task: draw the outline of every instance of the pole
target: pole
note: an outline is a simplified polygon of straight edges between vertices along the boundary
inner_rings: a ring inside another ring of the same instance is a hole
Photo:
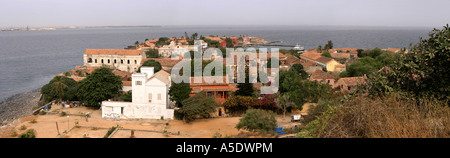
[[[58,135],[60,135],[59,128],[58,127],[58,123],[56,121],[56,126]]]
[[[69,122],[69,116],[67,116],[68,120],[68,131],[70,129]]]

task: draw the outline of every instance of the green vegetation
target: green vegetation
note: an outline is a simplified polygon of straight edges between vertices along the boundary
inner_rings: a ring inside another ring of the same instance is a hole
[[[124,93],[120,95],[120,99],[124,101],[131,102],[132,102],[132,92],[130,89],[129,91]]]
[[[88,106],[96,107],[100,107],[101,102],[117,96],[122,87],[122,80],[120,76],[117,76],[112,73],[112,69],[103,67],[93,71],[92,73],[83,80],[78,83],[78,92],[77,90],[78,98]]]
[[[446,138],[450,137],[450,127],[445,125],[449,123],[450,111],[449,103],[450,99],[448,95],[450,90],[448,63],[450,55],[449,41],[450,37],[450,29],[448,25],[441,30],[434,29],[429,35],[429,39],[423,40],[411,48],[410,53],[402,55],[395,55],[396,59],[379,50],[359,51],[363,56],[363,61],[377,68],[387,65],[382,71],[368,75],[368,86],[360,87],[354,92],[340,97],[321,98],[317,106],[312,109],[308,117],[302,122],[307,125],[298,133],[298,137],[347,138]]]
[[[154,67],[154,73],[156,73],[162,69],[162,67],[160,63],[156,61],[151,59],[152,60],[148,60],[143,63],[142,66],[138,67],[140,68],[136,71],[139,73],[140,73],[140,70],[143,65],[145,67]]]
[[[170,99],[171,101],[175,101],[177,105],[177,107],[183,107],[183,106],[182,102],[188,98],[189,98],[189,94],[190,94],[192,90],[190,87],[189,83],[173,83],[169,90]]]
[[[49,102],[56,99],[60,102],[63,100],[77,100],[76,92],[77,90],[77,83],[74,79],[68,78],[64,76],[55,76],[48,84],[44,85],[41,89],[41,93],[43,97],[46,102]]]
[[[150,49],[145,52],[147,58],[158,58],[159,56],[158,49]]]
[[[117,125],[112,127],[111,127],[104,136],[103,138],[108,138],[112,133],[113,132],[118,128],[121,126]]]
[[[392,65],[400,56],[400,54],[396,54],[389,51],[384,51],[379,48],[377,48],[370,50],[366,50],[362,52],[360,57],[357,61],[353,63],[348,66],[346,71],[342,72],[339,77],[350,77],[363,76],[364,74],[368,75],[378,71],[379,70],[383,67]]]
[[[36,138],[36,131],[33,129],[29,129],[25,131],[26,132],[18,136],[18,138]]]
[[[247,110],[244,116],[240,120],[236,127],[238,130],[243,129],[254,132],[259,131],[270,131],[275,129],[276,127],[276,122],[275,115],[273,112],[261,110],[259,109],[250,109],[248,110]]]
[[[327,52],[323,53],[320,55],[322,56],[331,58],[331,54]]]
[[[183,106],[183,107],[178,110],[178,114],[182,117],[184,121],[189,122],[194,120],[197,118],[206,118],[210,117],[210,114],[216,111],[217,104],[213,97],[209,96],[206,95],[206,92],[202,91],[187,99],[182,102]]]

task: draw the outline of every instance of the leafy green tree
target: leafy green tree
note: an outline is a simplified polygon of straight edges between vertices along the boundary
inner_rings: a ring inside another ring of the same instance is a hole
[[[189,94],[191,93],[192,89],[191,89],[189,84],[187,83],[173,83],[170,88],[169,91],[170,99],[171,101],[175,101],[177,105],[177,107],[183,107],[182,102],[188,98],[189,98]]]
[[[158,50],[156,49],[151,49],[145,52],[147,58],[158,58],[159,56]]]
[[[141,43],[138,41],[137,40],[134,44],[136,45],[134,46],[137,46]]]
[[[304,79],[306,79],[310,76],[308,74],[304,69],[303,65],[299,64],[293,64],[290,70],[288,71],[293,71],[298,74]]]
[[[194,120],[199,117],[207,118],[210,117],[210,114],[215,112],[218,105],[217,104],[213,97],[209,96],[206,95],[206,92],[202,91],[187,99],[186,99],[182,102],[183,106],[183,107],[178,110],[178,113],[182,115],[184,121],[189,122]]]
[[[77,82],[74,80],[70,78],[63,76],[55,76],[48,84],[44,85],[41,89],[41,94],[42,94],[45,101],[48,102],[57,99],[59,102],[63,100],[75,100],[77,99],[75,94],[77,89]]]
[[[333,48],[333,43],[330,39],[324,47],[325,50],[328,50]]]
[[[93,71],[93,72],[84,79],[78,83],[78,96],[81,100],[83,102],[89,106],[96,107],[100,107],[101,102],[114,97],[117,96],[122,87],[122,80],[120,76],[117,76],[112,73],[112,69],[107,68],[103,67]]]
[[[132,91],[131,90],[129,91],[124,93],[120,95],[120,99],[124,101],[131,102],[132,102]]]
[[[275,129],[277,124],[274,113],[269,111],[266,111],[258,109],[251,109],[247,110],[244,116],[240,120],[236,127],[238,130],[243,129],[254,132],[259,131],[270,131]]]
[[[328,52],[324,52],[326,53],[322,53],[321,56],[327,57],[331,58],[331,54]]]
[[[429,33],[429,39],[420,39],[420,42],[411,48],[411,52],[402,57],[391,65],[389,69],[373,78],[377,79],[375,81],[372,77],[369,88],[372,93],[377,92],[383,92],[395,90],[408,93],[418,97],[423,96],[432,96],[439,99],[446,100],[444,99],[450,100],[450,82],[447,81],[450,77],[450,40],[450,28],[448,24],[441,30],[435,29]]]
[[[154,73],[156,73],[162,69],[162,67],[160,63],[156,61],[151,59],[152,60],[148,60],[143,63],[142,66],[139,67],[139,69],[137,71],[139,74],[140,72],[141,67],[143,66],[148,67],[154,67]]]

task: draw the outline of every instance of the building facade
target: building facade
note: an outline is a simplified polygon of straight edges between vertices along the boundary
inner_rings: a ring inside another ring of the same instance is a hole
[[[131,87],[132,91],[132,102],[114,101],[102,101],[102,117],[108,119],[173,119],[174,111],[175,110],[171,109],[174,104],[169,100],[170,96],[168,95],[169,89],[171,85],[171,81],[170,74],[161,69],[158,73],[154,73],[154,67],[141,67],[141,73],[136,73],[132,75]]]
[[[114,49],[86,49],[83,58],[84,66],[91,67],[97,67],[106,66],[124,71],[131,73],[136,72],[140,65],[142,60],[146,57],[144,52],[141,50],[136,50]]]

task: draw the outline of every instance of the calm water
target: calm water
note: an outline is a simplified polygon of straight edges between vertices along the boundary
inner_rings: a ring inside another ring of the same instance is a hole
[[[328,40],[332,40],[335,48],[347,47],[364,48],[373,48],[377,47],[384,48],[398,48],[409,47],[409,43],[417,43],[420,37],[425,37],[432,28],[371,28],[367,27],[363,28],[351,27],[302,27],[286,26],[242,27],[232,26],[228,27],[222,26],[218,27],[206,26],[173,26],[169,27],[116,28],[92,29],[61,30],[53,31],[30,31],[8,32],[0,32],[0,102],[12,95],[29,91],[39,88],[50,81],[55,74],[73,69],[77,65],[82,65],[83,54],[86,49],[122,49],[128,45],[132,45],[136,41],[142,41],[147,38],[150,39],[164,37],[185,36],[184,31],[191,34],[196,32],[204,36],[215,35],[224,36],[249,36],[262,37],[270,41],[282,41],[283,44],[299,44],[305,47],[305,49],[316,48],[319,44],[324,45]]]

